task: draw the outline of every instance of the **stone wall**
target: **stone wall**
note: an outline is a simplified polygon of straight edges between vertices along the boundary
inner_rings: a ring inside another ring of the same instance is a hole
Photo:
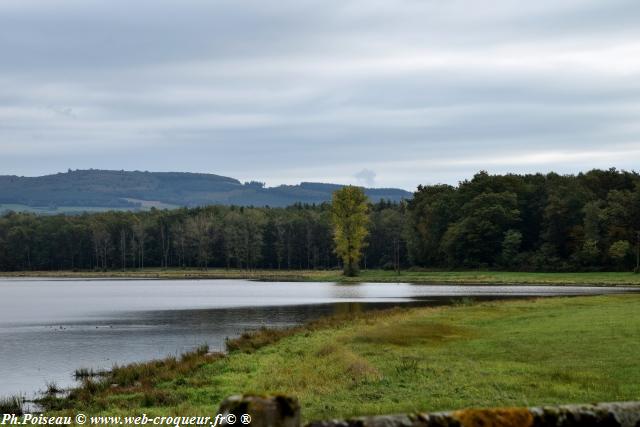
[[[640,402],[619,402],[607,403],[522,408],[470,409],[437,413],[422,413],[361,417],[345,420],[337,420],[315,421],[307,424],[306,427],[520,427],[562,427],[583,426],[640,427]],[[247,395],[228,398],[221,405],[220,414],[235,414],[238,421],[243,414],[251,415],[251,427],[301,427],[300,406],[297,399],[287,396],[255,396]]]

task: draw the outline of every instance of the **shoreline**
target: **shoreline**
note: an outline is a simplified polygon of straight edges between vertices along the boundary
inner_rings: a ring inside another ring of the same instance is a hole
[[[442,287],[436,286],[431,286],[424,288],[424,293],[439,293],[441,289],[450,288],[454,290],[453,294],[447,294],[438,298],[444,302],[436,303],[430,298],[424,302],[417,300],[413,303],[397,302],[404,309],[410,309],[422,305],[432,306],[463,305],[490,300],[498,301],[503,299],[508,300],[550,297],[553,295],[514,295],[521,293],[533,292],[552,293],[556,292],[566,293],[555,297],[575,297],[574,292],[613,294],[628,293],[638,293],[640,288],[636,287],[583,287],[581,292],[579,287],[546,286],[532,287],[515,287],[511,288],[476,285],[484,288],[476,294],[473,286],[466,287],[456,287],[456,285],[443,285]],[[256,289],[264,287],[259,283],[255,283],[239,281],[215,282],[186,282],[182,283],[174,282],[159,282],[152,279],[144,279],[137,282],[122,283],[128,279],[117,279],[110,283],[101,283],[101,281],[110,279],[98,279],[93,283],[104,290],[114,289],[137,289],[141,286],[147,289],[153,289],[159,286],[167,285],[179,294],[183,286],[200,288],[200,284],[206,288],[215,289],[218,284],[223,285],[234,294],[237,284],[242,290],[244,286],[249,285]],[[28,287],[30,283],[37,283],[40,289],[61,289],[81,287],[92,287],[89,281],[83,283],[83,279],[54,279],[50,282],[34,279],[27,279],[4,282],[8,287],[18,289],[22,287],[23,283]],[[305,294],[308,290],[312,291],[317,288],[327,288],[336,289],[343,286],[328,282],[309,283],[309,287],[300,287],[293,283],[272,284],[276,287],[282,286],[300,294]],[[396,295],[400,292],[408,290],[412,285],[400,285],[379,283],[361,285],[367,289],[377,289],[381,287]],[[363,313],[375,312],[386,309],[394,303],[388,303],[384,306],[376,307],[370,310],[363,310]],[[87,365],[79,358],[80,362],[71,366],[79,371]],[[64,387],[68,386],[64,378],[58,375],[56,382]],[[352,292],[353,285],[345,285],[347,292]],[[462,293],[468,296],[457,294],[457,289],[465,289]],[[151,356],[139,360],[151,360],[158,356]],[[414,291],[422,292],[419,286],[413,286]],[[88,365],[87,373],[97,365]],[[41,384],[37,383],[31,390],[37,390]],[[494,293],[490,296],[482,295],[482,292]],[[349,311],[350,310],[335,310],[335,313]],[[321,315],[332,317],[332,313]],[[93,377],[93,375],[82,375],[82,377]],[[502,297],[496,295],[505,292]],[[273,326],[265,326],[273,330]],[[0,289],[2,289],[2,282],[0,282]]]
[[[601,340],[620,328],[633,335],[638,333],[632,316],[639,298],[618,295],[569,298],[533,298],[515,301],[481,302],[442,307],[402,308],[383,310],[373,313],[324,318],[292,328],[255,330],[228,341],[227,354],[211,353],[203,347],[176,357],[114,367],[104,378],[86,381],[64,398],[51,395],[39,401],[49,413],[60,414],[80,410],[91,413],[127,414],[144,410],[160,415],[177,411],[181,413],[206,413],[212,403],[249,388],[263,394],[275,391],[297,395],[303,404],[303,415],[306,420],[340,416],[370,415],[409,410],[418,406],[423,410],[443,410],[457,407],[515,405],[530,400],[538,405],[618,398],[637,398],[633,380],[640,372],[625,368],[635,356],[635,349],[619,346],[629,341],[623,336],[615,336],[618,346]],[[375,402],[356,402],[369,394],[379,396]],[[295,354],[301,367],[291,370],[291,354]],[[491,377],[494,388],[486,389],[486,375]],[[586,386],[595,380],[603,386],[594,389]],[[480,395],[471,391],[482,388],[490,393]],[[506,388],[514,390],[513,396],[500,392]],[[472,353],[474,358],[451,356]],[[534,350],[538,351],[532,361],[528,355]],[[537,362],[540,358],[549,362],[543,366]],[[593,327],[584,333],[585,322]],[[500,349],[501,357],[495,358],[495,351]],[[425,400],[422,395],[439,397]],[[585,333],[594,339],[584,341]]]
[[[344,277],[339,270],[265,270],[215,269],[204,270],[196,269],[172,269],[150,268],[145,270],[109,271],[32,271],[0,272],[0,279],[21,278],[72,279],[118,279],[129,280],[144,279],[167,280],[215,280],[234,279],[270,282],[322,282],[355,283],[371,282],[386,283],[405,283],[441,285],[551,285],[614,286],[640,286],[640,275],[629,272],[563,272],[559,273],[488,271],[471,270],[467,271],[403,271],[399,274],[392,271],[380,270],[363,270],[359,277]]]

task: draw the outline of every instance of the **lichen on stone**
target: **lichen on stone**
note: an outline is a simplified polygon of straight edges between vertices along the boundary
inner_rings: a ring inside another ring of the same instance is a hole
[[[503,409],[468,409],[454,412],[452,416],[460,422],[461,427],[529,427],[533,426],[534,417],[528,409],[520,408],[505,408]]]

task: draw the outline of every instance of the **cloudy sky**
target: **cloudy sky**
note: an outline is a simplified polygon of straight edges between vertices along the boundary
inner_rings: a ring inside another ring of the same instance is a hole
[[[206,172],[265,181],[270,185],[308,181],[352,183],[413,189],[418,183],[456,182],[483,168],[491,173],[548,171],[575,172],[596,167],[637,169],[640,162],[640,2],[636,0],[383,0],[228,0],[137,0],[1,0],[0,5],[0,174],[37,175],[79,168]]]

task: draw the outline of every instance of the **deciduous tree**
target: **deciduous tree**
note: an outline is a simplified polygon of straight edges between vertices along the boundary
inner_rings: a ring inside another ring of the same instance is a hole
[[[368,199],[361,188],[353,186],[347,186],[334,192],[332,200],[332,218],[334,233],[335,252],[342,259],[345,276],[354,276],[358,274],[360,261],[368,232],[369,217],[368,216]]]

